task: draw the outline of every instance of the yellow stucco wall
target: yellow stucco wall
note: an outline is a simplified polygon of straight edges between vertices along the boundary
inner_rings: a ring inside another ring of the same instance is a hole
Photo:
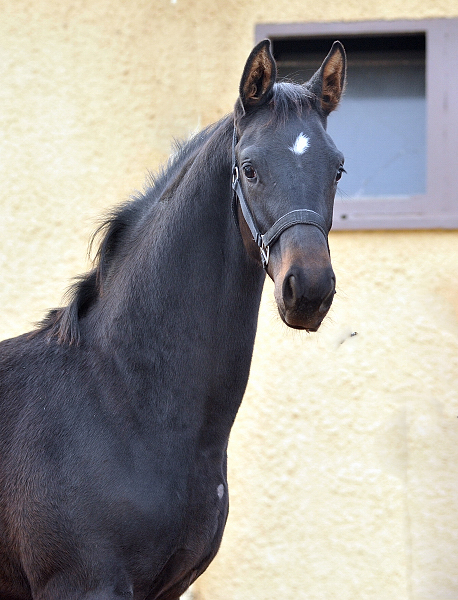
[[[289,331],[279,322],[268,282],[262,305],[251,380],[231,438],[229,457],[231,512],[220,554],[192,591],[199,600],[358,599],[395,600],[457,600],[458,591],[458,232],[332,232],[330,242],[339,290],[329,317],[318,334],[307,335]],[[19,334],[59,303],[71,277],[87,269],[86,244],[102,213],[143,185],[147,169],[155,170],[169,153],[172,137],[184,137],[232,110],[243,65],[252,46],[256,23],[276,22],[458,17],[458,0],[384,0],[331,0],[323,4],[310,0],[204,0],[94,1],[2,0],[0,24],[0,272],[0,337]]]

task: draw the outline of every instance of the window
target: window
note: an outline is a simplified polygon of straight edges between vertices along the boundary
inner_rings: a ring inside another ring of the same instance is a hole
[[[301,82],[309,78],[320,65],[335,39],[340,39],[346,48],[348,61],[348,78],[346,94],[338,111],[329,117],[328,129],[336,144],[345,155],[347,175],[343,178],[335,201],[334,229],[458,228],[458,85],[458,19],[440,19],[428,21],[259,25],[256,29],[257,42],[266,37],[271,39],[280,77]]]

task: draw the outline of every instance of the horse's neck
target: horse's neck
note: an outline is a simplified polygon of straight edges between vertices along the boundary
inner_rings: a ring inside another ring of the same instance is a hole
[[[260,268],[247,255],[231,213],[230,180],[230,144],[227,134],[223,139],[225,158],[216,168],[213,153],[218,144],[211,144],[198,155],[189,169],[182,177],[173,198],[158,203],[150,221],[144,220],[141,245],[131,252],[108,289],[102,304],[93,316],[92,325],[99,328],[99,338],[106,351],[122,364],[120,368],[130,370],[130,377],[151,378],[151,390],[156,384],[157,372],[161,371],[161,386],[176,389],[185,386],[189,397],[193,394],[228,402],[226,395],[234,398],[234,404],[228,411],[229,421],[234,417],[246,384],[254,341],[260,298],[264,276]]]

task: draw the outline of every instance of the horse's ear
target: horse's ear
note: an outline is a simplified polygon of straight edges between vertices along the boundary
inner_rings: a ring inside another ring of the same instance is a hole
[[[342,95],[345,86],[346,72],[346,54],[343,46],[340,41],[335,41],[329,53],[320,68],[314,75],[306,86],[316,95],[320,102],[323,113],[327,116],[336,109]]]
[[[277,68],[271,52],[269,40],[262,40],[252,51],[246,63],[240,84],[240,100],[243,107],[246,112],[265,103],[271,98],[273,85],[275,84]]]

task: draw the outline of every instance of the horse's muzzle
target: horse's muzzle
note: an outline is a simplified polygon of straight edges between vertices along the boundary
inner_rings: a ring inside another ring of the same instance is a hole
[[[336,279],[329,261],[325,268],[317,269],[311,269],[296,265],[291,266],[280,281],[276,278],[276,289],[275,294],[280,315],[285,324],[292,328],[306,330],[312,332],[317,331],[328,311],[332,303],[335,292]]]
[[[286,247],[283,253],[279,252],[276,257],[276,270],[272,273],[275,284],[275,297],[280,315],[285,324],[294,329],[304,329],[308,331],[317,331],[331,306],[336,289],[336,280],[327,248],[322,243],[317,247],[313,246],[304,252],[303,245],[300,251],[297,245],[294,249]]]

